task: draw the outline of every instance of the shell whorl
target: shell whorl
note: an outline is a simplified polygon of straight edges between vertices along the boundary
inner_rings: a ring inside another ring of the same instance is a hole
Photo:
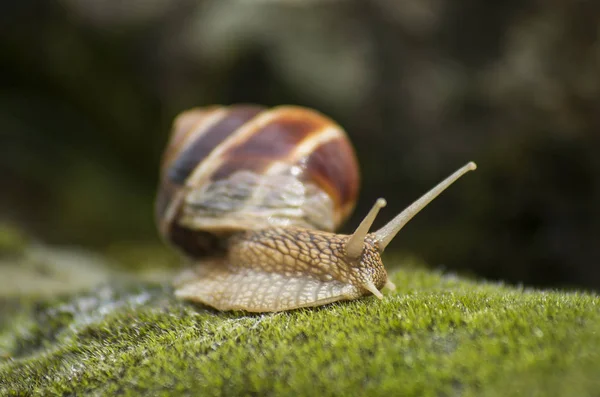
[[[306,225],[293,219],[288,224],[331,231],[337,228],[354,209],[359,187],[359,171],[354,151],[343,129],[330,119],[316,111],[294,106],[281,106],[269,109],[254,105],[235,105],[191,109],[180,114],[175,120],[169,142],[163,156],[160,185],[156,205],[156,215],[160,231],[165,238],[192,255],[205,255],[214,249],[222,249],[220,237],[236,229],[241,230],[269,226],[270,219],[260,219],[261,214],[254,214],[247,219],[225,213],[225,217],[231,217],[230,222],[204,218],[197,222],[195,209],[202,197],[213,194],[212,204],[226,206],[239,191],[231,192],[231,181],[238,180],[254,189],[257,185],[265,190],[263,196],[271,194],[270,190],[282,188],[294,194],[298,181],[321,194],[327,195],[331,209],[318,212]],[[225,184],[225,194],[219,192],[219,184]],[[260,200],[261,193],[253,193],[253,200]],[[253,212],[258,207],[249,205]],[[283,220],[276,220],[281,227]]]

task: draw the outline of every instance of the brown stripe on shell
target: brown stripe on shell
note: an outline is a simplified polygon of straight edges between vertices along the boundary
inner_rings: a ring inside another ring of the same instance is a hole
[[[227,109],[226,114],[216,123],[188,144],[187,147],[182,149],[175,160],[170,165],[168,171],[168,179],[172,182],[183,186],[188,177],[197,166],[201,162],[212,152],[212,150],[237,131],[240,127],[253,118],[259,113],[265,109],[261,106],[245,105],[238,105]],[[194,128],[198,128],[196,124]]]
[[[312,181],[324,190],[334,201],[336,209],[336,227],[352,211],[355,205],[357,198],[359,186],[359,172],[358,165],[353,148],[345,137],[343,137],[325,143],[315,149],[305,162],[306,169],[303,179]]]
[[[224,114],[224,109],[218,105],[204,108],[193,108],[182,112],[174,119],[170,137],[162,158],[162,169],[166,170],[182,148],[196,135],[200,133],[213,122],[219,120],[219,114]]]
[[[281,160],[285,161],[288,156],[293,152],[298,144],[313,134],[319,133],[330,121],[315,112],[293,107],[282,107],[276,117],[261,128],[257,129],[245,140],[239,142],[224,153],[222,157],[223,161],[211,176],[212,181],[226,178],[235,172],[241,170],[247,170],[259,173],[266,169],[275,162]]]

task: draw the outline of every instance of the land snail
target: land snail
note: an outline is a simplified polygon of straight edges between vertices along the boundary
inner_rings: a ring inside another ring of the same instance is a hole
[[[195,108],[183,112],[175,118],[170,137],[163,155],[156,205],[156,218],[160,236],[193,263],[174,282],[176,297],[201,303],[220,310],[242,310],[252,312],[274,312],[321,305],[342,300],[352,300],[371,294],[382,300],[382,287],[396,288],[389,280],[380,255],[404,225],[439,194],[464,174],[477,166],[469,162],[416,201],[377,231],[369,232],[377,214],[387,203],[379,198],[351,236],[333,233],[353,212],[359,189],[359,170],[355,153],[344,130],[332,120],[317,111],[295,106],[263,107],[252,104]]]

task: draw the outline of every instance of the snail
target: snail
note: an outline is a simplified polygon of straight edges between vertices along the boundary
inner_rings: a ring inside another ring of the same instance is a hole
[[[159,233],[165,241],[195,263],[174,281],[176,297],[185,300],[199,302],[219,310],[242,310],[252,312],[274,312],[321,305],[342,300],[352,300],[371,294],[382,300],[382,287],[395,288],[384,269],[381,254],[404,225],[439,194],[464,174],[476,168],[475,163],[469,162],[416,201],[379,230],[369,233],[378,211],[386,205],[386,200],[379,198],[352,235],[334,234],[335,230],[346,220],[354,208],[359,190],[359,172],[357,158],[344,130],[328,117],[314,110],[296,106],[263,107],[256,105],[232,105],[195,108],[183,112],[174,119],[171,135],[163,154],[155,214]]]

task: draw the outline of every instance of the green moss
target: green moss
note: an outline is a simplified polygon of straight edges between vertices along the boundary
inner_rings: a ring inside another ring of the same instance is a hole
[[[399,288],[380,301],[373,297],[311,309],[275,314],[220,313],[204,307],[177,301],[166,284],[124,283],[101,286],[88,293],[69,296],[45,302],[4,302],[3,320],[0,324],[0,395],[56,394],[129,395],[331,395],[498,396],[502,395],[579,396],[594,395],[600,388],[600,298],[589,294],[526,290],[486,283],[478,283],[415,268],[393,273],[393,280]]]

